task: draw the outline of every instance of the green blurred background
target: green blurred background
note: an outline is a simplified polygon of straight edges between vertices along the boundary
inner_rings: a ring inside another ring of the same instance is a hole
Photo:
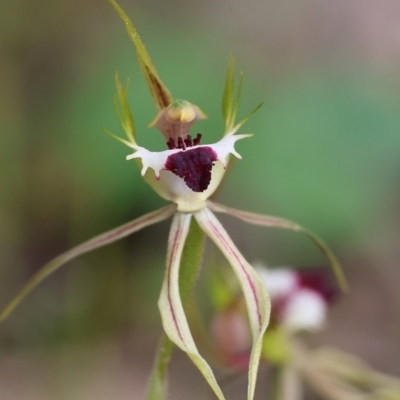
[[[376,368],[400,376],[399,270],[400,136],[400,28],[398,20],[400,4],[397,0],[281,1],[202,1],[121,0],[122,6],[135,23],[163,79],[175,97],[186,99],[200,106],[210,118],[195,125],[208,143],[217,140],[222,134],[221,101],[228,55],[232,51],[246,76],[241,111],[243,116],[262,100],[266,104],[243,129],[256,135],[236,146],[244,159],[236,163],[218,199],[227,205],[293,219],[316,232],[329,243],[342,261],[353,290],[333,308],[328,330],[313,341],[330,344],[363,357]],[[130,82],[130,100],[141,144],[161,150],[165,143],[157,131],[146,127],[156,114],[130,42],[117,15],[105,0],[48,1],[6,0],[0,4],[0,302],[4,306],[28,278],[53,256],[92,236],[159,207],[163,203],[142,180],[134,162],[125,161],[128,149],[104,134],[104,127],[121,134],[112,105],[115,71]],[[155,347],[161,328],[156,304],[163,275],[168,223],[163,223],[73,262],[43,283],[0,328],[0,399],[137,399],[143,395]],[[316,266],[325,262],[308,240],[288,232],[263,230],[222,218],[237,245],[249,260],[264,260],[269,265]],[[177,354],[171,379],[171,398],[203,398],[207,392],[206,385],[182,354]],[[244,395],[245,376],[231,395]],[[200,388],[195,397],[191,388],[195,383]]]

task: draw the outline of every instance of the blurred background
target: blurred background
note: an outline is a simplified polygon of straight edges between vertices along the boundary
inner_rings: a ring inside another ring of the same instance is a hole
[[[352,290],[332,307],[328,330],[311,339],[313,343],[335,346],[365,359],[371,366],[393,375],[400,376],[400,245],[400,3],[396,0],[337,0],[333,2],[281,0],[213,1],[120,0],[120,4],[135,23],[163,79],[173,95],[199,105],[210,118],[195,125],[206,143],[218,140],[222,132],[221,102],[228,56],[232,52],[245,76],[241,117],[263,100],[266,104],[243,128],[256,136],[237,145],[244,159],[234,165],[218,200],[229,206],[293,219],[324,237],[342,262]],[[4,1],[0,5],[0,303],[2,308],[22,286],[49,259],[88,238],[159,207],[164,204],[142,180],[135,164],[124,159],[130,150],[106,135],[103,128],[123,134],[112,106],[115,70],[123,80],[130,78],[130,103],[134,114],[140,143],[153,149],[164,149],[164,142],[157,130],[146,127],[156,114],[130,42],[116,13],[105,0]],[[161,327],[156,303],[161,286],[169,222],[165,222],[70,263],[40,285],[0,328],[0,400],[142,399]],[[249,261],[262,260],[270,266],[317,266],[326,262],[309,240],[294,233],[262,229],[221,217],[232,238]],[[205,383],[184,354],[176,351],[170,376],[170,399],[213,399]],[[223,387],[229,399],[245,398],[246,375]],[[209,245],[208,258],[222,262],[222,256]],[[258,388],[258,398],[264,398],[262,378]],[[204,261],[204,270],[212,268]]]

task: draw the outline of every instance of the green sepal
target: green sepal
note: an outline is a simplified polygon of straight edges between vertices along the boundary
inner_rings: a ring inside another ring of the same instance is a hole
[[[111,137],[122,143],[127,146],[132,148],[132,143],[122,138],[121,138],[110,131],[106,128],[104,128],[104,131]]]
[[[232,131],[235,132],[241,128],[258,110],[262,107],[264,103],[262,102],[245,117],[237,124],[232,128]],[[233,121],[232,121],[233,123],[235,122]],[[236,117],[236,114],[235,115]]]
[[[340,287],[345,293],[350,289],[340,263],[334,254],[325,242],[315,234],[292,221],[283,218],[266,215],[252,213],[231,208],[214,202],[208,201],[208,205],[210,209],[216,212],[223,212],[249,223],[262,226],[286,229],[306,234],[314,243],[325,256],[328,260],[334,273]]]
[[[228,66],[223,96],[222,105],[222,114],[225,124],[225,134],[229,132],[230,123],[232,116],[232,110],[234,91],[234,86],[235,64],[235,59],[231,53],[228,60]]]
[[[298,231],[301,231],[307,235],[314,243],[325,256],[328,260],[339,285],[343,292],[349,292],[349,286],[346,278],[344,274],[343,269],[340,263],[334,254],[326,243],[314,233],[302,227],[299,227]]]
[[[241,73],[240,71],[238,88],[236,97],[235,102],[232,106],[232,110],[230,124],[232,125],[235,123],[236,117],[238,111],[238,107],[239,107],[242,90],[244,75],[242,71]]]
[[[239,123],[235,124],[237,114],[240,102],[243,83],[244,75],[241,71],[239,81],[236,97],[234,94],[235,74],[235,59],[231,53],[228,60],[228,67],[227,71],[222,103],[222,114],[225,125],[224,135],[235,132],[245,124],[258,110],[264,103],[260,104],[243,119]]]
[[[22,289],[11,301],[0,314],[0,322],[4,321],[28,294],[47,277],[56,271],[65,264],[79,256],[114,242],[123,238],[148,226],[162,221],[172,216],[176,210],[176,206],[170,205],[158,210],[147,214],[134,220],[97,236],[73,248],[58,256],[46,264],[40,269],[36,273],[26,284]]]
[[[113,104],[120,122],[130,143],[136,145],[136,133],[134,121],[133,116],[130,110],[127,97],[128,93],[128,88],[129,80],[127,83],[126,88],[124,88],[119,79],[118,73],[116,71],[115,76],[115,82],[117,90],[117,96],[119,101],[121,112],[117,105],[117,101],[114,96]]]
[[[124,25],[129,36],[135,47],[139,63],[148,86],[157,110],[161,111],[174,101],[169,91],[162,81],[159,77],[155,67],[135,27],[127,15],[115,0],[108,0],[109,2],[117,12],[124,23]]]

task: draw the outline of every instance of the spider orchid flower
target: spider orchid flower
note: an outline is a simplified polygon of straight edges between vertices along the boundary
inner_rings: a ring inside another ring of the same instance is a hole
[[[272,307],[270,322],[269,326],[264,337],[262,356],[275,370],[275,382],[271,379],[281,399],[301,400],[308,398],[303,387],[305,382],[309,388],[317,393],[319,398],[336,400],[347,399],[400,399],[400,380],[396,378],[374,370],[363,361],[350,354],[343,352],[331,347],[324,347],[310,348],[305,340],[298,333],[307,331],[317,333],[326,327],[328,320],[328,308],[331,302],[336,299],[337,291],[331,286],[324,273],[315,269],[297,270],[285,267],[269,269],[260,263],[253,265],[265,282],[271,299]]]
[[[306,331],[315,333],[325,328],[327,320],[328,307],[338,292],[330,284],[324,271],[314,269],[300,270],[284,267],[270,269],[260,262],[251,264],[264,281],[271,301],[271,312],[269,325],[264,337],[262,356],[271,363],[281,363],[288,358],[289,340],[298,333]],[[240,370],[248,367],[250,353],[251,339],[250,332],[243,307],[243,297],[236,292],[215,314],[210,325],[210,331],[214,346],[221,362],[229,367]],[[221,288],[217,285],[213,291]]]
[[[307,331],[316,332],[325,328],[326,324],[328,308],[329,304],[336,294],[334,289],[330,287],[322,272],[313,270],[300,271],[285,267],[270,269],[261,264],[252,264],[266,284],[272,305],[271,322],[270,327],[276,326],[280,326],[292,334],[301,331]]]
[[[223,99],[222,111],[226,129],[221,140],[213,144],[201,144],[202,136],[191,137],[189,131],[193,124],[206,116],[198,107],[186,101],[174,99],[160,78],[134,26],[125,13],[114,0],[109,0],[121,18],[136,49],[138,60],[157,110],[157,116],[151,124],[164,135],[167,149],[158,153],[151,151],[137,144],[134,121],[128,105],[127,92],[116,75],[117,96],[114,100],[114,105],[127,139],[123,139],[107,132],[133,150],[126,159],[136,161],[146,182],[163,198],[171,204],[94,238],[60,255],[40,269],[0,315],[0,321],[4,320],[30,291],[46,277],[71,259],[125,237],[143,228],[173,217],[168,243],[165,275],[158,304],[160,311],[164,330],[171,341],[187,354],[203,375],[219,399],[223,400],[224,396],[209,365],[199,353],[190,331],[180,296],[179,285],[179,272],[182,253],[192,218],[196,220],[199,226],[227,258],[237,277],[244,295],[252,336],[252,348],[249,366],[248,400],[253,399],[263,336],[269,322],[270,302],[264,282],[236,247],[214,213],[225,213],[254,224],[306,232],[327,255],[343,282],[338,263],[333,255],[319,239],[296,224],[286,220],[239,211],[215,203],[208,200],[222,182],[231,154],[241,159],[234,147],[237,141],[252,136],[248,134],[236,134],[245,122],[258,110],[259,106],[240,122],[236,123],[242,83],[242,74],[237,95],[234,95],[234,58],[230,57]]]

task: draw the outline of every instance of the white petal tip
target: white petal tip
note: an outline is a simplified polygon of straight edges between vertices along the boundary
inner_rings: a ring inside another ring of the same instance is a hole
[[[146,166],[147,167],[144,166],[141,171],[141,175],[142,177],[146,174],[148,167]]]
[[[291,297],[287,305],[283,314],[283,320],[285,325],[290,329],[294,331],[303,330],[316,331],[324,329],[327,310],[327,305],[324,299],[317,292],[307,289],[302,289]]]
[[[241,160],[242,158],[242,156],[234,150],[233,149],[232,153],[234,156]]]

